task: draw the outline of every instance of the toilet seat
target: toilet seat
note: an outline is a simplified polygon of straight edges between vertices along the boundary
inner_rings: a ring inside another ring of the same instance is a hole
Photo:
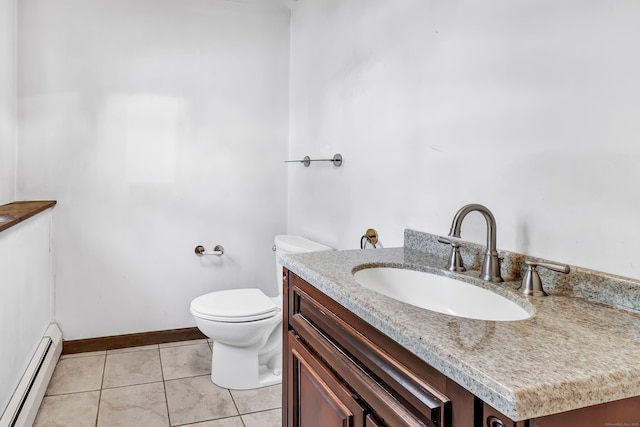
[[[271,298],[267,297],[261,290],[254,288],[248,289],[235,289],[218,291],[203,295],[193,300],[191,304],[191,312],[200,318],[214,321],[234,323],[256,321],[272,317],[279,312],[278,307]]]

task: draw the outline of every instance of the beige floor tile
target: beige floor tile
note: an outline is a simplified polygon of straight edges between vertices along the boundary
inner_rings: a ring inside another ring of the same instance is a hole
[[[282,413],[281,409],[275,409],[273,410],[253,413],[251,414],[246,414],[241,416],[242,420],[244,423],[245,427],[282,427]]]
[[[94,427],[96,422],[100,392],[98,391],[88,392],[44,397],[33,426],[36,427]]]
[[[97,427],[129,427],[133,426],[156,427],[168,427],[169,425],[163,382],[147,384],[103,390],[101,395]]]
[[[240,414],[269,410],[282,407],[282,388],[280,384],[272,386],[250,390],[230,390]]]
[[[164,378],[166,380],[199,376],[206,375],[211,373],[211,368],[212,352],[207,342],[205,341],[198,344],[173,347],[161,348],[160,353]]]
[[[233,417],[216,420],[199,423],[184,425],[180,427],[245,427],[239,415],[235,417]]]
[[[109,350],[108,349],[107,354],[113,354],[126,353],[139,351],[156,350],[158,349],[158,344],[153,344],[155,345],[150,345],[133,347],[129,347],[120,349]]]
[[[103,388],[109,388],[140,384],[151,383],[163,380],[158,349],[112,354],[108,354],[106,357]]]
[[[211,340],[193,340],[170,344],[135,347],[126,349],[65,355],[59,361],[34,425],[38,427],[74,427],[95,426],[102,427],[134,426],[157,427],[177,426],[192,427],[281,427],[281,385],[254,390],[226,390],[215,385],[210,381],[211,358]],[[98,392],[103,386],[102,395]]]
[[[178,379],[165,382],[171,426],[206,421],[239,415],[228,390],[219,387],[212,383],[209,375],[197,377]]]
[[[188,345],[192,345],[205,343],[208,341],[205,339],[197,339],[199,340],[194,340],[182,341],[167,343],[159,344],[159,348],[164,348],[180,346]]]
[[[54,395],[100,390],[102,383],[102,379],[105,360],[105,355],[63,359],[58,362],[46,393],[48,395]]]

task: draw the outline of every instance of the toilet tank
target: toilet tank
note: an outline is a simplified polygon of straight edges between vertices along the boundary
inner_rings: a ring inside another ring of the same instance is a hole
[[[276,266],[277,284],[280,297],[282,292],[282,265],[279,260],[281,254],[299,253],[320,251],[331,250],[332,248],[317,242],[295,235],[277,235],[274,240],[276,251]]]

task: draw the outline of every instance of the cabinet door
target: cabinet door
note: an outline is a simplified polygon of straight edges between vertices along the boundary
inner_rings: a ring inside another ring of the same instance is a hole
[[[289,396],[293,397],[293,403],[289,408],[287,416],[291,427],[308,427],[312,426],[333,427],[364,427],[364,410],[358,403],[349,390],[314,356],[309,352],[304,344],[291,332],[288,338],[289,346],[290,368],[288,381],[290,390]]]
[[[451,426],[451,402],[449,398],[399,361],[353,326],[358,321],[344,309],[294,274],[289,275],[289,323],[315,353],[355,392],[381,425],[395,427],[440,427]],[[382,334],[369,327],[367,336]],[[443,390],[447,382],[443,380],[441,385]],[[349,323],[344,319],[350,319]]]

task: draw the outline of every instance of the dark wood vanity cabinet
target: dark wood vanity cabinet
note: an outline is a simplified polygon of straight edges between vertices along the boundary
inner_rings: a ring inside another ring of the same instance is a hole
[[[392,427],[415,426],[448,427],[564,427],[569,426],[640,425],[640,396],[523,421],[511,420],[418,358],[385,335],[293,273],[284,269],[284,312],[283,427]]]
[[[285,275],[284,328],[283,425],[289,427],[341,426],[345,427],[422,426],[439,427],[454,426],[474,426],[473,414],[477,401],[473,395],[423,362],[383,334],[294,274],[285,270]]]

